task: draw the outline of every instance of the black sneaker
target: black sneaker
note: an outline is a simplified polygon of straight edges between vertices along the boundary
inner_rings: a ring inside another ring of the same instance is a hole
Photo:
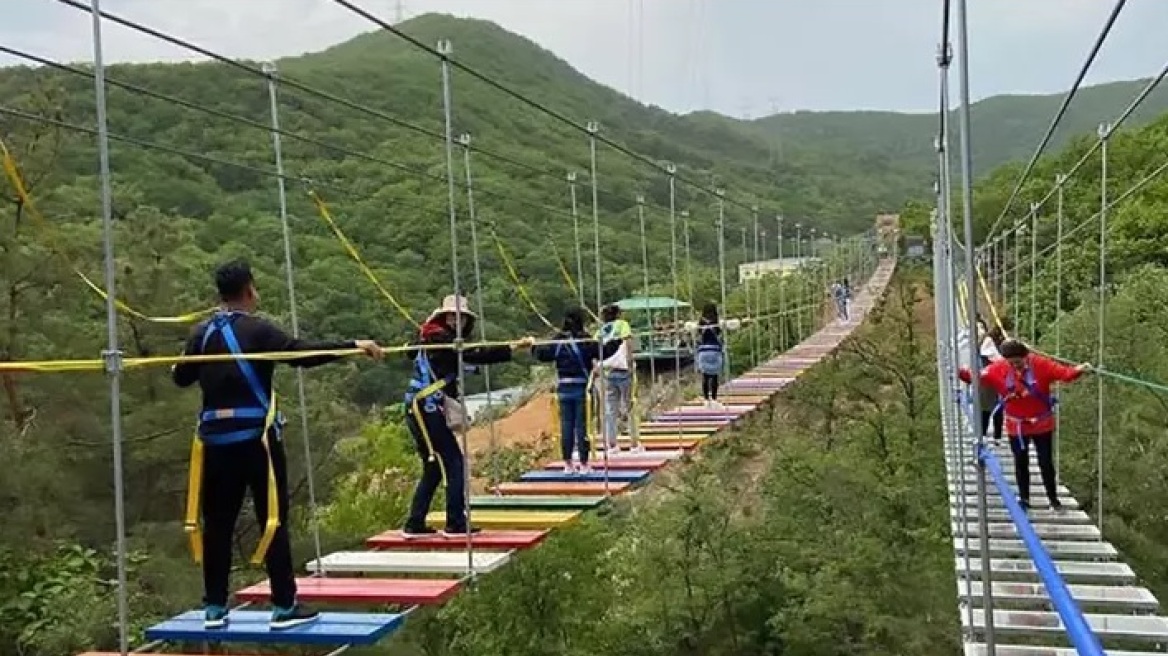
[[[1060,512],[1063,510],[1063,506],[1060,500],[1056,498],[1050,500],[1050,506],[1052,510],[1056,512]]]
[[[426,526],[416,527],[407,526],[400,530],[403,538],[408,540],[413,539],[419,539],[436,536],[438,532],[437,530]]]
[[[272,614],[269,627],[273,630],[281,630],[288,629],[307,624],[317,621],[320,616],[319,612],[307,608],[299,604],[297,604],[290,608],[274,608]]]
[[[1029,501],[1025,499],[1019,499],[1019,503],[1023,511],[1028,513],[1031,509]]]
[[[465,538],[468,534],[472,535],[480,533],[482,529],[478,527],[473,527],[468,530],[465,528],[453,528],[447,527],[442,532],[443,535],[448,538]]]
[[[207,605],[204,609],[204,626],[205,630],[218,630],[227,628],[229,622],[228,615],[229,611],[225,606],[211,605]]]

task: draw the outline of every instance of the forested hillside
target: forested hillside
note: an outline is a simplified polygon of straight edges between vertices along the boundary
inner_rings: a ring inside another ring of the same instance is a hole
[[[866,184],[907,185],[900,189],[905,198],[928,196],[936,166],[936,152],[933,145],[938,123],[938,115],[870,111],[858,112],[814,112],[802,111],[756,119],[746,126],[763,131],[773,139],[773,151],[780,161],[789,156],[799,158],[813,152],[823,167],[839,160],[866,167]],[[1039,96],[996,96],[971,104],[972,151],[975,174],[980,178],[1008,162],[1027,161],[1066,94]],[[1099,123],[1113,118],[1121,113],[1150,80],[1136,80],[1085,87],[1079,90],[1047,149],[1049,153],[1066,146],[1074,137],[1094,133]],[[1168,89],[1158,88],[1133,114],[1128,125],[1137,126],[1149,122],[1168,109]]]

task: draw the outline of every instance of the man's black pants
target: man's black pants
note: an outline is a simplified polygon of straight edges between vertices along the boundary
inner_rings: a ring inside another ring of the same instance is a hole
[[[1056,476],[1053,460],[1053,432],[1027,436],[1011,436],[1010,443],[1014,458],[1016,482],[1021,500],[1028,503],[1030,498],[1030,471],[1029,446],[1032,442],[1035,449],[1043,484],[1048,498],[1053,503],[1058,501]]]
[[[992,421],[993,434],[993,438],[996,442],[1001,439],[1003,433],[1004,413],[1000,408],[995,414],[993,407],[982,410],[982,423],[983,433],[988,430]]]
[[[246,493],[250,491],[262,532],[268,511],[268,462],[263,443],[258,439],[223,445],[205,445],[202,491],[205,605],[227,606],[229,580],[231,568],[234,530]],[[288,513],[287,464],[282,440],[269,439],[273,469],[276,481],[280,524],[266,554],[265,565],[272,591],[272,605],[287,608],[295,605],[296,587],[289,536],[287,528]]]
[[[456,437],[447,425],[445,415],[440,404],[431,412],[425,412],[426,403],[417,403],[429,440],[429,445],[414,412],[414,405],[407,406],[407,426],[413,438],[423,465],[423,473],[417,484],[405,528],[419,530],[426,526],[426,516],[438,487],[442,482],[444,468],[446,479],[446,530],[454,532],[466,531],[465,484],[465,460]],[[431,444],[435,458],[431,458]]]

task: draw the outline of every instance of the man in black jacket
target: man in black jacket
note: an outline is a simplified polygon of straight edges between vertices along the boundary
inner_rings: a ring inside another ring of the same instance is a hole
[[[272,379],[276,361],[238,359],[233,362],[184,362],[176,365],[172,373],[175,384],[184,389],[198,382],[203,398],[198,431],[204,453],[202,484],[203,559],[205,624],[207,629],[222,629],[228,624],[228,589],[234,528],[246,494],[250,488],[257,516],[262,524],[269,511],[268,491],[272,476],[276,490],[279,525],[263,558],[271,586],[273,611],[270,628],[284,629],[312,622],[320,615],[296,602],[296,584],[287,524],[288,508],[287,465],[281,435],[284,418],[275,412]],[[240,260],[223,264],[214,275],[223,306],[210,319],[194,328],[183,355],[202,355],[361,349],[371,358],[380,359],[383,350],[373,341],[314,342],[291,337],[271,322],[254,315],[259,299],[249,264]],[[307,369],[339,360],[339,354],[283,359],[283,363]]]
[[[449,348],[417,348],[408,350],[406,355],[413,362],[414,370],[405,398],[407,425],[423,463],[423,473],[417,485],[402,535],[407,538],[427,537],[438,533],[426,525],[426,516],[439,484],[444,482],[446,486],[446,524],[442,534],[448,537],[465,536],[479,531],[467,524],[465,499],[465,459],[457,438],[448,423],[446,399],[459,402],[460,396],[457,350]],[[450,345],[472,334],[476,315],[468,310],[466,298],[451,295],[447,297],[422,325],[415,346]],[[463,363],[470,365],[489,365],[512,360],[512,345],[471,347],[463,350]],[[513,348],[527,348],[534,342],[526,337]]]

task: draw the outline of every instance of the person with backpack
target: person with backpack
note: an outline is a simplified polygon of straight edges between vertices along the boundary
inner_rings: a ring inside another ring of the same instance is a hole
[[[723,337],[723,327],[732,330],[737,329],[741,323],[736,320],[720,321],[716,304],[708,303],[703,308],[699,322],[687,322],[685,326],[688,331],[697,333],[697,346],[695,350],[695,367],[702,376],[702,392],[706,409],[721,410],[725,407],[717,400],[720,377],[724,370],[725,362],[725,345]]]
[[[606,448],[611,456],[620,453],[618,438],[619,428],[622,421],[628,426],[633,452],[640,453],[644,451],[639,439],[636,422],[631,420],[632,394],[632,375],[633,355],[632,350],[633,332],[628,322],[622,319],[620,307],[612,303],[601,309],[602,324],[596,338],[604,347],[607,354],[611,347],[612,355],[606,355],[600,364],[601,373],[604,377],[603,420],[603,435]]]
[[[271,588],[272,614],[269,627],[274,630],[288,629],[318,620],[319,613],[296,602],[297,589],[288,526],[289,500],[286,457],[281,433],[286,420],[277,408],[272,382],[276,361],[239,359],[223,362],[180,362],[172,368],[173,382],[182,389],[198,383],[203,397],[193,455],[192,467],[202,466],[202,474],[191,496],[200,502],[202,523],[198,524],[198,508],[189,507],[188,528],[202,553],[204,592],[204,627],[208,630],[226,629],[229,623],[228,592],[236,524],[246,495],[251,492],[257,517],[266,525],[258,555],[262,555]],[[374,360],[382,358],[382,348],[371,340],[311,341],[290,336],[273,323],[255,314],[260,299],[250,265],[242,259],[219,266],[214,277],[222,305],[208,320],[194,327],[183,352],[185,356],[359,349]],[[342,356],[327,354],[279,360],[294,367],[310,368],[337,361]]]
[[[406,521],[401,532],[404,539],[430,537],[439,532],[426,525],[426,516],[440,482],[446,485],[446,522],[441,534],[447,537],[463,537],[480,531],[468,524],[465,504],[466,480],[465,457],[455,433],[466,428],[467,420],[459,388],[458,351],[450,346],[472,334],[477,315],[470,311],[465,297],[448,295],[421,326],[417,337],[406,354],[413,364],[413,374],[404,397],[407,426],[423,464],[423,473],[417,484]],[[490,365],[512,361],[513,349],[529,347],[533,342],[532,338],[526,337],[514,345],[465,347],[462,351],[463,365]]]
[[[1091,365],[1086,363],[1071,367],[1030,351],[1027,346],[1015,340],[1004,340],[998,349],[1002,359],[993,362],[980,373],[978,383],[992,387],[1001,399],[999,403],[1004,414],[1004,429],[1009,437],[1014,458],[1016,484],[1022,509],[1029,510],[1030,488],[1029,447],[1034,446],[1044,487],[1052,509],[1061,509],[1062,505],[1058,498],[1056,476],[1053,460],[1054,420],[1054,399],[1051,395],[1051,388],[1055,382],[1073,382],[1091,370]],[[968,369],[962,367],[957,374],[963,382],[970,383],[973,376]]]
[[[565,314],[561,331],[555,335],[550,343],[540,344],[531,350],[536,361],[554,363],[557,376],[556,392],[561,429],[561,450],[565,474],[575,473],[584,474],[589,473],[589,458],[591,447],[587,434],[586,409],[589,381],[596,364],[605,357],[609,357],[617,352],[623,342],[614,340],[606,343],[602,352],[599,342],[587,336],[583,311],[578,308],[571,308]],[[578,461],[573,463],[573,452],[578,456]]]

